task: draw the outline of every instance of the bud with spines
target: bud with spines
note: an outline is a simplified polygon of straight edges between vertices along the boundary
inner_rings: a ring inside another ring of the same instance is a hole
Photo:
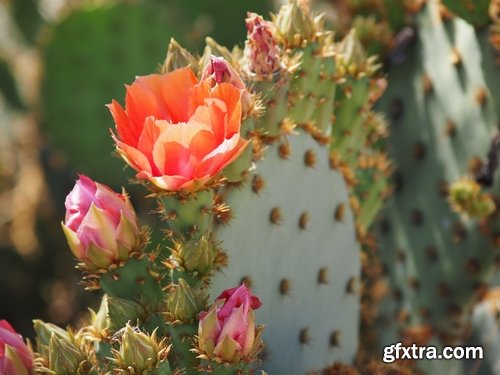
[[[167,310],[168,308],[167,318],[175,322],[189,323],[193,321],[199,312],[205,308],[207,303],[207,297],[196,289],[192,287],[183,279],[179,279],[178,283],[167,299]]]
[[[198,330],[198,348],[199,358],[211,360],[217,363],[227,363],[252,362],[262,349],[261,334],[263,327],[255,327],[255,321],[254,310],[261,306],[260,300],[250,292],[250,290],[243,284],[240,286],[223,291],[208,311],[200,313],[200,318]]]
[[[171,38],[168,48],[167,56],[163,65],[162,64],[161,73],[167,73],[182,68],[186,66],[190,66],[193,71],[197,72],[199,68],[198,61],[191,53],[180,45],[175,39]]]
[[[247,37],[244,50],[244,68],[256,81],[268,81],[273,79],[275,73],[279,72],[282,68],[281,61],[281,55],[276,36],[276,29],[273,23],[265,20],[259,15],[254,13],[249,12],[246,19]]]
[[[449,190],[449,201],[451,206],[454,211],[469,218],[483,218],[492,214],[495,210],[495,203],[490,195],[481,191],[481,187],[475,180],[466,177],[452,184]]]
[[[277,29],[277,33],[283,44],[288,48],[298,48],[305,47],[310,42],[314,41],[316,30],[316,25],[305,3],[299,4],[297,0],[289,0],[288,4],[283,5],[274,20]]]
[[[138,327],[133,327],[127,323],[123,330],[119,344],[119,349],[113,349],[113,361],[116,364],[118,373],[155,373],[154,370],[164,367],[167,371],[163,373],[170,373],[167,358],[170,347],[167,346],[166,339],[158,340],[156,330],[150,335],[143,332]]]
[[[223,83],[228,83],[240,90],[241,94],[242,117],[246,118],[252,110],[253,106],[253,100],[242,79],[238,73],[225,58],[220,56],[210,55],[206,64],[203,69],[201,76],[201,80],[204,81],[208,80],[211,87]]]
[[[125,192],[119,194],[111,190],[108,186],[98,183],[81,174],[73,189],[68,195],[65,202],[66,210],[66,216],[62,228],[71,250],[75,256],[79,260],[90,270],[106,269],[113,265],[127,260],[132,253],[139,250],[140,235],[135,212]]]
[[[210,276],[214,268],[218,251],[214,242],[213,237],[204,235],[198,239],[195,238],[184,242],[176,242],[172,250],[172,254],[170,258],[166,263],[169,266],[173,268],[181,267],[182,270],[194,274],[199,277],[204,278]]]
[[[370,75],[377,67],[374,63],[374,58],[368,58],[366,52],[359,39],[354,29],[352,29],[338,45],[336,49],[337,57],[337,68],[340,74],[343,75],[348,74],[355,77],[362,75]]]
[[[69,339],[65,339],[53,332],[49,341],[49,368],[57,374],[60,375],[70,375],[87,373],[84,370],[86,357],[82,350],[73,343]]]
[[[68,332],[57,326],[51,323],[47,323],[40,320],[34,320],[33,323],[36,336],[37,351],[44,356],[49,356],[49,343],[53,334],[58,337],[63,340],[70,341],[70,336]]]

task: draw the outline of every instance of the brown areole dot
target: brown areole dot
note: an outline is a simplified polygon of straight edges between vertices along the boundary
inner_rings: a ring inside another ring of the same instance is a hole
[[[485,105],[487,101],[487,93],[485,88],[483,87],[479,87],[481,88],[476,89],[474,96],[474,97],[476,104],[482,107],[485,106]]]
[[[414,277],[408,279],[408,284],[410,288],[414,290],[418,290],[420,287],[420,282]]]
[[[278,147],[278,153],[280,158],[284,159],[288,159],[291,153],[291,149],[289,144],[287,143],[281,143]]]
[[[462,62],[462,58],[460,53],[457,48],[452,48],[452,50],[450,52],[450,62],[456,67],[457,67],[461,66]]]
[[[438,259],[439,255],[438,251],[434,246],[429,246],[425,251],[426,253],[426,257],[429,263],[433,263],[434,262]]]
[[[280,294],[285,295],[289,295],[290,289],[290,283],[288,279],[282,279],[279,285],[279,288]]]
[[[438,192],[440,196],[444,198],[448,196],[449,192],[449,183],[445,180],[441,180],[438,184]]]
[[[399,289],[394,289],[392,293],[394,299],[398,302],[400,302],[402,300],[403,296],[403,294],[401,290]]]
[[[315,167],[315,166],[317,162],[317,157],[315,152],[311,149],[310,149],[306,151],[304,155],[304,161],[305,165],[311,168]]]
[[[425,96],[429,96],[433,91],[433,86],[432,82],[430,78],[427,74],[423,74],[422,77],[422,83],[423,91]]]
[[[419,315],[424,319],[429,319],[431,317],[431,313],[429,309],[425,307],[421,307],[419,311]]]
[[[451,317],[457,317],[461,315],[463,310],[462,309],[461,307],[455,304],[451,304],[446,307],[447,312],[447,315]]]
[[[356,291],[356,278],[354,277],[350,277],[347,282],[346,285],[346,293],[350,294],[354,294]]]
[[[299,222],[299,228],[303,230],[305,230],[309,228],[310,222],[310,216],[308,212],[304,212],[300,215]]]
[[[330,347],[339,347],[340,345],[340,333],[337,329],[330,334],[330,337],[329,341]]]
[[[480,262],[476,259],[470,258],[465,263],[465,269],[469,274],[473,275],[477,275],[481,270],[481,266]]]
[[[335,220],[337,221],[341,221],[344,219],[345,213],[345,204],[343,203],[341,203],[337,205],[335,212]]]
[[[282,211],[280,207],[276,207],[272,209],[270,213],[270,220],[272,224],[279,225],[282,221]]]
[[[451,120],[449,119],[447,119],[445,125],[445,133],[448,137],[453,138],[456,136],[457,131],[457,127],[455,123]]]
[[[253,176],[252,183],[252,189],[254,193],[259,194],[264,187],[265,186],[265,182],[261,176],[257,174]]]
[[[397,121],[403,117],[404,113],[404,103],[402,99],[398,97],[395,97],[390,101],[389,106],[389,116],[391,121]]]
[[[413,147],[413,155],[414,159],[418,161],[422,161],[426,156],[426,148],[425,144],[421,141],[419,141],[415,143]]]
[[[404,263],[406,260],[406,256],[407,256],[405,251],[401,249],[397,249],[396,252],[396,258],[399,262]]]
[[[252,281],[250,277],[248,276],[243,276],[241,279],[239,284],[245,284],[246,287],[251,288],[252,286]]]
[[[438,282],[437,287],[437,293],[440,297],[445,298],[447,298],[451,296],[452,294],[452,290],[446,283],[442,282]]]
[[[299,340],[300,344],[308,344],[310,341],[309,332],[308,328],[302,328],[299,333]]]
[[[411,221],[413,225],[417,226],[417,227],[422,225],[424,218],[423,213],[419,210],[413,210],[411,214]]]
[[[322,269],[321,267],[318,273],[318,277],[317,279],[319,284],[328,284],[329,280],[328,279],[328,269],[324,267]]]
[[[382,218],[380,222],[380,233],[384,235],[387,235],[389,232],[390,234],[391,226],[390,221],[386,218]]]

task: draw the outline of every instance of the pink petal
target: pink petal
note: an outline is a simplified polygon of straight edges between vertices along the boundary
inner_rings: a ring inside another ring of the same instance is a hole
[[[71,192],[67,196],[65,201],[66,213],[65,222],[68,227],[73,230],[76,231],[81,222],[88,211],[93,200],[97,188],[94,181],[84,175],[79,175],[79,178]]]

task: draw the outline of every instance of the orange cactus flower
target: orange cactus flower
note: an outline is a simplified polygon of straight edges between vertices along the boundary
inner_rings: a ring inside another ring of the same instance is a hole
[[[249,143],[240,136],[240,130],[242,113],[241,104],[242,90],[229,83],[221,83],[212,87],[207,80],[198,81],[194,73],[188,66],[162,75],[156,74],[138,77],[132,85],[126,87],[125,110],[115,99],[108,106],[115,121],[117,134],[113,134],[117,149],[126,162],[137,171],[137,178],[148,180],[158,188],[169,191],[193,192],[200,189],[226,166],[236,159]]]

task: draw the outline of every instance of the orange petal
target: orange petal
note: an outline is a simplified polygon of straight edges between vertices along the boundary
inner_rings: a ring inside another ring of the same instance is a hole
[[[152,168],[150,163],[147,157],[140,151],[135,148],[124,143],[120,141],[113,137],[115,141],[117,146],[117,150],[125,161],[134,169],[139,172],[144,171],[149,172],[147,173],[152,173]]]
[[[166,176],[150,177],[149,176],[149,180],[156,186],[161,189],[166,190],[173,191],[177,191],[181,190],[185,186],[189,186],[193,181],[183,176],[168,176],[164,175]]]
[[[228,123],[225,132],[225,137],[228,138],[234,134],[240,131],[242,111],[241,106],[241,98],[243,91],[228,83],[222,83],[217,85],[212,92],[212,97],[219,99],[225,103],[227,107],[228,117]]]
[[[196,85],[191,89],[190,93],[189,104],[189,108],[190,114],[194,113],[198,107],[205,105],[205,99],[209,98],[211,94],[210,93],[210,86],[207,80],[205,80]]]
[[[168,111],[170,121],[174,123],[185,122],[189,119],[189,100],[190,96],[189,94],[191,90],[197,82],[197,79],[190,67],[185,67],[174,71],[163,76],[161,84],[161,93],[163,102]]]
[[[226,104],[222,101],[218,99],[206,99],[209,110],[210,116],[210,122],[213,132],[218,144],[222,143],[226,138],[226,125],[228,121],[227,110]]]
[[[193,175],[197,178],[208,176],[212,177],[222,170],[226,166],[235,160],[243,151],[249,142],[238,135],[240,134],[236,134],[230,139],[226,140],[203,160],[197,165]]]
[[[153,155],[153,151],[154,145],[157,140],[162,132],[167,128],[169,124],[163,120],[156,120],[152,117],[148,117],[145,121],[143,130],[139,139],[138,146],[138,150],[142,152],[147,158],[151,164],[152,170],[153,175],[159,175],[160,173],[154,162]]]
[[[203,130],[196,133],[192,139],[189,145],[189,149],[192,155],[198,160],[202,160],[206,155],[211,153],[217,146],[218,143],[213,133],[207,130]]]
[[[168,127],[162,132],[157,141],[157,143],[161,143],[174,142],[179,144],[188,149],[190,145],[193,138],[198,132],[206,130],[207,131],[211,131],[210,125],[199,122],[193,121],[188,122],[190,123],[179,123]]]
[[[188,178],[191,176],[195,161],[192,156],[188,148],[176,142],[163,142],[159,140],[155,145],[153,152],[153,158],[157,167],[159,168],[161,175],[176,176],[174,175],[183,176]]]
[[[162,102],[161,89],[161,85],[162,75],[154,74],[153,75],[137,77],[133,84],[129,86],[126,86],[126,111],[134,127],[139,128],[142,132],[142,127],[147,116],[152,116],[156,118],[169,120],[169,114],[166,107]]]
[[[112,100],[112,103],[107,105],[107,106],[111,113],[115,123],[116,127],[120,140],[132,146],[137,146],[137,142],[140,134],[140,130],[131,123],[127,114],[120,104],[116,100]]]

